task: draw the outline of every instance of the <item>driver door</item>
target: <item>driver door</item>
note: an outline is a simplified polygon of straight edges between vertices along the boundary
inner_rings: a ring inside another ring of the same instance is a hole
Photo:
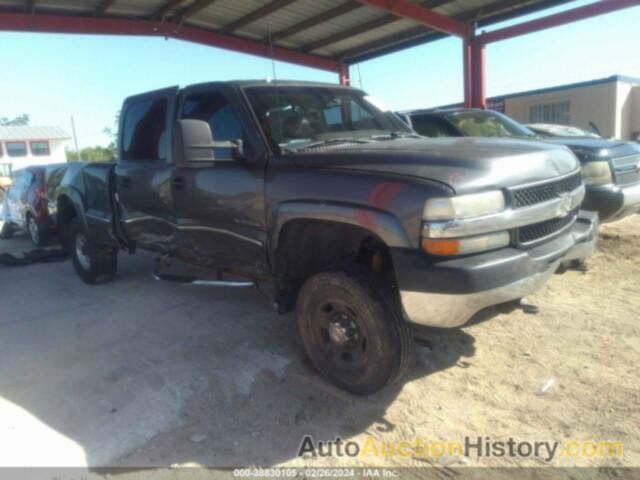
[[[186,89],[181,96],[177,117],[181,119],[193,119],[205,121],[209,124],[215,141],[243,140],[244,154],[242,159],[234,159],[231,148],[214,148],[214,161],[179,165],[175,172],[174,180],[177,221],[180,231],[182,255],[208,267],[228,268],[257,276],[267,275],[266,246],[267,230],[265,216],[264,189],[264,154],[255,138],[255,127],[251,127],[243,106],[233,90],[218,83]]]

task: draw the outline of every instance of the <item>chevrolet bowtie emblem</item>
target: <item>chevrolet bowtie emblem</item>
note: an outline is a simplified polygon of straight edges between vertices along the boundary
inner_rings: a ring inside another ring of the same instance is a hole
[[[572,196],[568,193],[561,193],[559,197],[560,201],[557,208],[557,215],[560,217],[566,217],[570,213],[572,206]]]

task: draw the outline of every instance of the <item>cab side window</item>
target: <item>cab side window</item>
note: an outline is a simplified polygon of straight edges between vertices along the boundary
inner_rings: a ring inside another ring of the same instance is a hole
[[[126,109],[123,127],[122,152],[121,161],[164,161],[167,157],[167,136],[166,131],[168,98],[154,98],[132,103]]]
[[[249,147],[245,133],[237,116],[233,108],[224,95],[217,92],[200,92],[189,95],[185,100],[182,108],[181,119],[193,119],[205,121],[210,125],[214,140],[219,141],[242,140],[245,145],[246,151]],[[227,148],[215,148],[214,152],[215,158],[231,158],[232,154],[231,149]]]

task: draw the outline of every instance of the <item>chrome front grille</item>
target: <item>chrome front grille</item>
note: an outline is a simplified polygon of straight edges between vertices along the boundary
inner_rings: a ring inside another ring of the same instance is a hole
[[[513,208],[520,208],[533,205],[557,198],[563,193],[568,193],[578,188],[582,182],[580,172],[562,179],[532,186],[513,189],[511,192]]]
[[[634,155],[623,157],[613,159],[613,166],[616,180],[616,184],[623,186],[633,184],[640,182],[640,154]]]
[[[525,245],[545,239],[563,230],[572,224],[576,220],[577,216],[578,210],[575,210],[565,217],[555,218],[535,224],[520,228],[518,231],[518,239],[519,243]]]

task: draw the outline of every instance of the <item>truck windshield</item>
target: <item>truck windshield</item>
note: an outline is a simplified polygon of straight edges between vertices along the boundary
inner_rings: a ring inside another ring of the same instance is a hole
[[[471,111],[473,112],[454,113],[446,116],[447,120],[453,124],[463,135],[471,137],[530,137],[535,135],[532,131],[508,117],[494,112],[484,111]]]
[[[302,86],[275,86],[250,87],[245,90],[248,98],[264,132],[273,149],[280,152],[293,152],[326,145],[335,145],[365,142],[417,135],[393,113],[377,106],[375,101],[358,91],[341,88]]]

